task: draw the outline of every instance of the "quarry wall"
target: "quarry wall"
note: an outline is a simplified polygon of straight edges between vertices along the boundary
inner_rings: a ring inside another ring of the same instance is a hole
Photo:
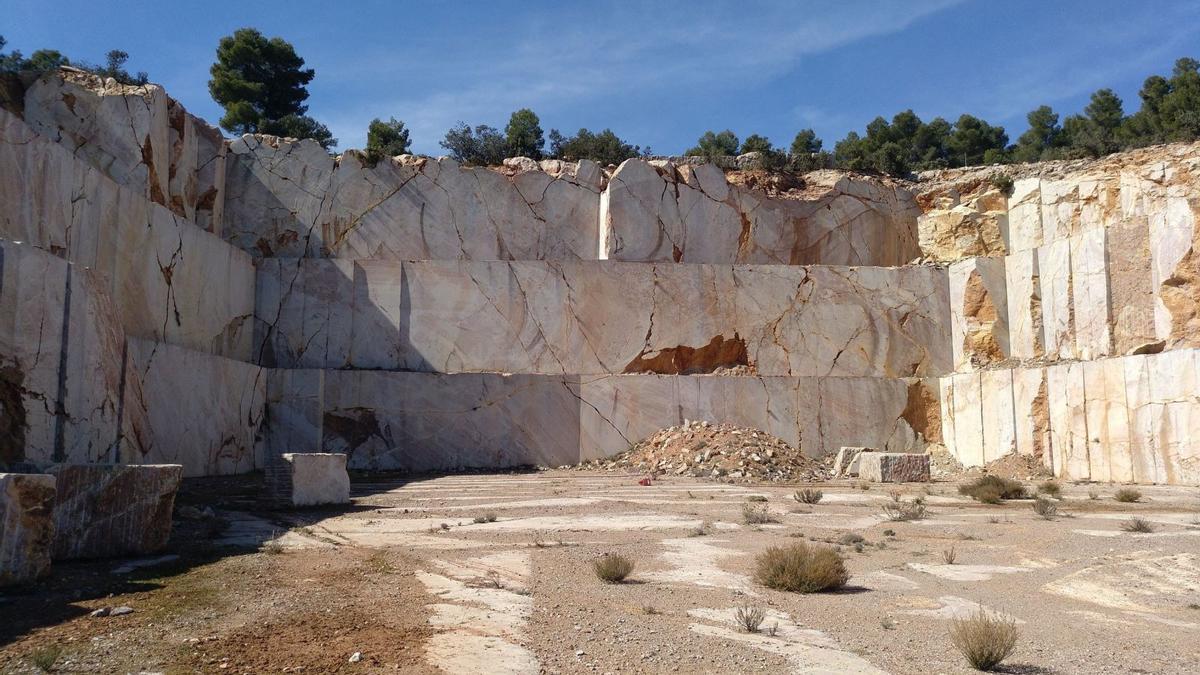
[[[965,465],[980,465],[1014,451],[1037,457],[1061,477],[1135,482],[1200,483],[1200,359],[1196,337],[1196,146],[1169,146],[1096,160],[1016,168],[1010,195],[990,182],[990,170],[947,172],[913,184],[834,172],[808,174],[801,185],[764,187],[765,177],[697,165],[635,159],[607,169],[591,163],[513,161],[501,169],[462,167],[448,159],[398,157],[370,165],[355,151],[332,158],[312,142],[251,135],[227,141],[155,86],[129,87],[66,71],[45,76],[27,90],[23,115],[0,114],[0,460],[180,463],[188,476],[238,473],[263,467],[283,452],[346,452],[351,468],[417,471],[569,463],[617,453],[660,428],[699,418],[758,427],[820,457],[848,445],[917,452],[942,444]]]

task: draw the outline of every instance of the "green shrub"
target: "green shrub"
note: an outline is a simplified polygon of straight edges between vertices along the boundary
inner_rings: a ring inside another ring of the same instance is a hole
[[[800,542],[784,547],[771,547],[757,556],[754,577],[758,583],[771,589],[802,593],[811,593],[840,588],[850,579],[842,555],[832,548],[813,546]]]

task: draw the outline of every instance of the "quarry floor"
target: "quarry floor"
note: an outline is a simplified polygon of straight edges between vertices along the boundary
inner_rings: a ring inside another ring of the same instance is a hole
[[[638,672],[971,673],[948,639],[949,620],[984,606],[1017,619],[1022,635],[1007,673],[1192,673],[1200,656],[1200,488],[1145,486],[1140,503],[1117,503],[1111,485],[1065,485],[1060,518],[1041,520],[1024,500],[984,506],[958,496],[954,482],[896,486],[824,483],[822,502],[806,506],[791,499],[796,486],[727,484],[680,478],[638,486],[638,476],[594,472],[548,471],[409,479],[378,476],[355,479],[351,508],[269,512],[256,506],[260,488],[253,477],[189,481],[177,506],[214,509],[218,518],[179,518],[165,558],[56,564],[52,578],[32,588],[0,595],[0,671],[40,672],[34,661],[53,657],[55,672],[262,672],[633,673]],[[852,579],[842,592],[801,595],[763,589],[751,580],[755,553],[802,539],[837,543],[847,532],[863,536],[862,546],[841,545]],[[616,586],[599,582],[590,561],[607,552],[621,553],[637,563],[629,580]],[[930,513],[923,521],[889,522],[880,511],[898,489],[906,500],[925,493]],[[760,634],[734,630],[733,611],[746,604],[769,611]],[[753,495],[763,496],[777,523],[743,525],[742,508]],[[1154,533],[1133,535],[1119,527],[1134,514],[1154,524]],[[132,607],[124,616],[90,617],[95,608]],[[942,552],[954,548],[955,564],[945,564]]]

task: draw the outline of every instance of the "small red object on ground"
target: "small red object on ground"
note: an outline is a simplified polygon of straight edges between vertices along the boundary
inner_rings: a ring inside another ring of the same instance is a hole
[[[638,484],[642,486],[651,486],[652,482],[651,478],[647,477],[638,481]]]

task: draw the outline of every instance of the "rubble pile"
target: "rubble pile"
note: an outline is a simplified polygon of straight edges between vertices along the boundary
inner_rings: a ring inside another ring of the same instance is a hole
[[[707,421],[685,421],[684,425],[663,429],[640,441],[627,451],[615,456],[582,464],[579,468],[636,471],[652,474],[703,477],[729,481],[803,481],[828,480],[831,471],[821,462],[805,456],[797,449],[777,437],[755,429],[727,424],[713,424]]]

